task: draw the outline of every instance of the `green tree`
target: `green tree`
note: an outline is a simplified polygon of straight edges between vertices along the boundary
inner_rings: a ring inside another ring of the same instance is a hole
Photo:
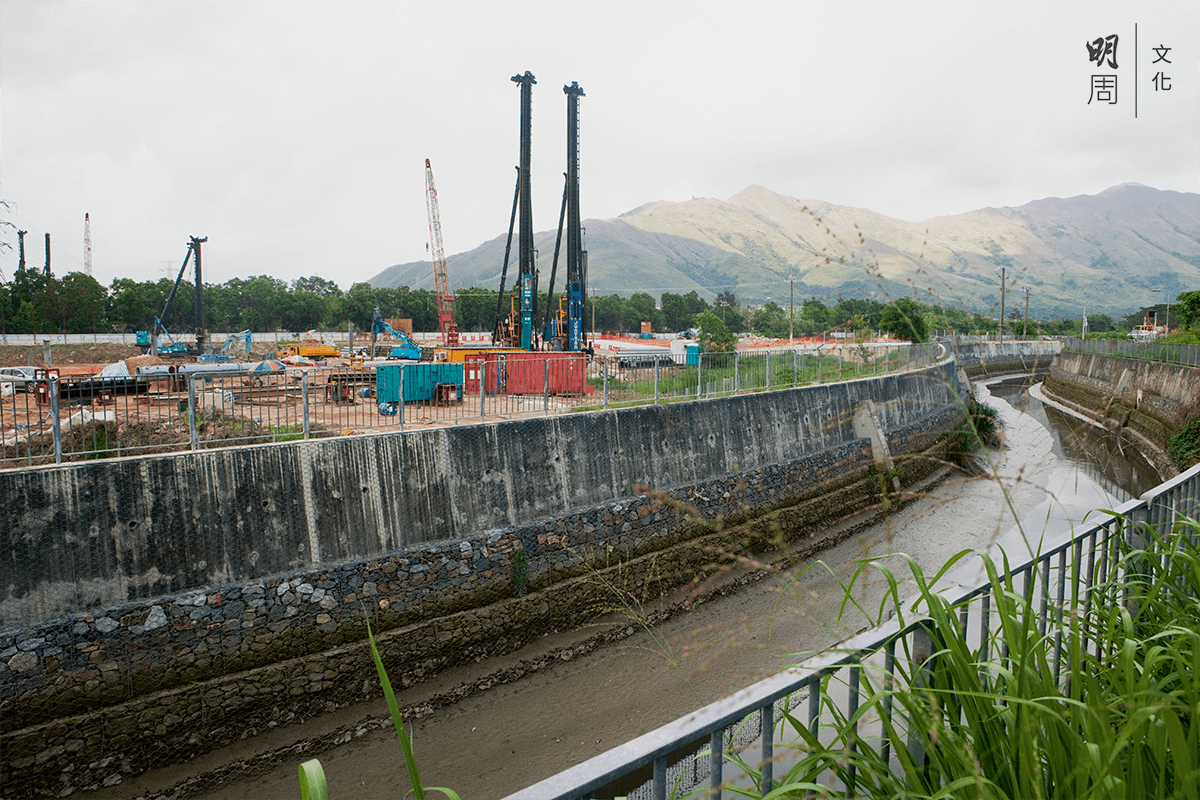
[[[880,329],[889,332],[897,338],[917,342],[927,342],[929,337],[921,306],[910,298],[901,296],[884,307],[879,325]]]
[[[774,301],[770,301],[752,313],[750,323],[751,330],[760,335],[773,338],[785,338],[788,334],[788,320],[786,312]]]
[[[627,302],[627,306],[635,323],[650,322],[653,330],[660,330],[663,326],[663,315],[657,308],[653,297],[646,293],[641,292],[632,294]],[[640,323],[638,328],[640,332]]]
[[[717,314],[710,310],[701,312],[696,318],[696,324],[701,330],[701,341],[706,352],[730,352],[736,349],[736,337],[728,329]]]
[[[315,276],[311,276],[306,278],[299,278],[294,281],[291,287],[292,292],[299,292],[304,291],[311,292],[321,297],[331,297],[343,294],[335,282]]]
[[[77,272],[66,274],[62,280],[59,293],[60,303],[64,318],[64,327],[66,333],[85,333],[98,331],[106,310],[107,292],[92,276]]]
[[[1193,321],[1200,321],[1200,291],[1187,291],[1178,295],[1172,308],[1177,308],[1182,321],[1183,329],[1190,330]]]
[[[730,331],[743,331],[746,325],[746,318],[733,291],[728,290],[718,293],[713,306],[714,313],[719,313],[723,322]]]

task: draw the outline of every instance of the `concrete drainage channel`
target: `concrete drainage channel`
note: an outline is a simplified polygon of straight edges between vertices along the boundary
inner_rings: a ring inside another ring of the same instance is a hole
[[[678,510],[689,503],[708,521],[719,517],[746,524],[752,551],[765,554],[773,541],[767,521],[778,521],[795,541],[808,541],[839,515],[877,503],[880,448],[861,432],[863,402],[874,403],[870,424],[881,430],[905,488],[931,476],[940,460],[935,444],[961,417],[951,360],[933,370],[774,393],[480,426],[475,441],[443,441],[467,430],[381,436],[203,454],[32,471],[2,487],[27,538],[38,592],[58,582],[47,554],[68,554],[76,584],[88,568],[97,582],[119,575],[184,574],[161,559],[190,557],[184,595],[90,605],[44,622],[7,625],[0,637],[6,672],[2,706],[3,786],[19,795],[55,794],[129,776],[237,741],[247,729],[265,730],[285,706],[297,721],[349,706],[371,695],[363,622],[369,614],[388,661],[416,683],[487,657],[502,656],[596,618],[607,602],[594,577],[598,570],[649,600],[672,591],[676,574],[707,574],[713,558],[698,545],[709,529]],[[477,679],[468,688],[432,695],[428,702],[444,704],[624,635],[625,625],[551,653]],[[80,519],[38,517],[45,500],[116,465],[119,474],[90,483],[70,508]],[[53,539],[61,530],[93,530],[101,543],[111,535],[117,559],[82,557],[69,539]],[[245,485],[227,473],[268,479],[248,497],[207,496],[186,488]],[[136,530],[133,549],[119,547],[128,527],[110,533],[104,522],[115,507],[126,517],[155,520]],[[197,541],[178,538],[197,520],[213,518],[236,535]],[[310,504],[287,464],[306,464],[323,498]],[[305,565],[313,516],[323,558],[348,558],[331,566]],[[650,474],[679,488],[662,495],[638,496],[636,488]],[[514,553],[527,557],[527,595],[515,596]],[[328,447],[328,456],[294,459],[288,447]],[[404,483],[362,492],[382,475],[404,475]],[[425,532],[430,541],[406,543],[395,538],[398,530]],[[298,527],[261,512],[264,499],[277,514],[300,515]],[[357,735],[359,722],[306,744]],[[436,540],[445,530],[484,532]],[[490,486],[477,483],[485,470],[498,477]],[[49,607],[62,608],[65,598],[46,598]],[[167,484],[139,487],[150,476]],[[154,587],[139,577],[125,586]],[[445,508],[440,526],[430,510]]]

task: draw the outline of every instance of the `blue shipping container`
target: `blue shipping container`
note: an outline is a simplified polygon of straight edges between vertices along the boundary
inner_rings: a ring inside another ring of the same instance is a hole
[[[421,362],[416,364],[398,365],[380,365],[376,372],[376,390],[378,403],[395,403],[400,401],[400,376],[403,369],[403,402],[420,402],[433,400],[439,384],[450,384],[456,386],[456,396],[461,399],[464,373],[462,363],[435,362]]]

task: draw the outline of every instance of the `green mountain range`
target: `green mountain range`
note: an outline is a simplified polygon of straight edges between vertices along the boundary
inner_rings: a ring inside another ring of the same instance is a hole
[[[884,301],[900,296],[986,314],[999,312],[1002,267],[1010,306],[1023,303],[1028,288],[1030,314],[1042,318],[1098,313],[1122,315],[1200,287],[1200,194],[1165,191],[1129,182],[1093,195],[1038,200],[1018,207],[989,208],[917,222],[898,220],[864,209],[790,197],[753,185],[730,198],[649,203],[612,219],[585,221],[590,287],[600,294],[684,294],[693,290],[710,301],[721,291],[732,290],[742,304],[758,304],[771,299],[785,306],[793,281],[796,303],[811,296],[827,302],[849,297],[867,297]],[[446,258],[452,287],[499,287],[506,236],[502,235],[467,252]],[[374,287],[433,288],[432,264],[426,261],[391,266],[369,280]],[[549,283],[556,232],[537,234],[541,290]],[[566,257],[562,257],[555,289],[562,290]],[[515,249],[510,261],[508,287],[513,286],[516,258]]]

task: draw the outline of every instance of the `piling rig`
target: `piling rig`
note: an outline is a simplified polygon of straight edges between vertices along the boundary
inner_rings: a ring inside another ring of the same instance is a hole
[[[535,349],[534,322],[537,312],[537,275],[533,228],[530,173],[531,157],[531,108],[532,86],[537,83],[532,73],[527,71],[522,75],[515,75],[510,79],[521,86],[520,161],[512,215],[495,318],[493,342],[501,342],[527,350]],[[507,322],[501,318],[501,312],[514,224],[519,207],[518,261],[519,273],[517,285],[520,301],[519,313],[511,315]]]
[[[207,241],[207,237],[199,238],[191,236],[188,246],[188,250],[173,287],[166,300],[162,314],[155,318],[150,338],[151,353],[157,355],[169,355],[173,356],[198,355],[204,352],[205,331],[203,325],[203,291],[201,245]],[[163,319],[167,317],[177,290],[188,265],[190,259],[194,265],[195,279],[195,332],[196,336],[194,349],[181,342],[174,342],[166,328]],[[166,348],[158,349],[158,336],[161,330],[172,343]]]
[[[567,168],[562,205],[547,297],[544,336],[554,349],[578,352],[585,349],[583,310],[587,278],[587,253],[584,246],[579,203],[579,191],[578,98],[586,95],[577,82],[562,88],[567,97]],[[567,231],[567,292],[566,331],[560,323],[561,312],[554,314],[554,287],[564,223]]]

